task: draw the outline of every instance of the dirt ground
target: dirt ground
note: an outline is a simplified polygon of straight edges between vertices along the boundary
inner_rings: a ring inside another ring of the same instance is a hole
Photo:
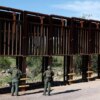
[[[70,85],[56,87],[52,87],[52,89],[51,96],[46,96],[42,95],[43,93],[43,88],[39,89],[37,89],[29,91],[20,92],[19,95],[21,96],[16,96],[18,97],[14,96],[13,97],[9,94],[11,93],[0,95],[0,100],[100,100],[100,79],[96,79],[95,81],[91,81],[87,82],[74,84]]]

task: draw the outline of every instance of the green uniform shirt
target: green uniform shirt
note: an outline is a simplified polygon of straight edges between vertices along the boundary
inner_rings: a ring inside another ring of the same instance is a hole
[[[12,82],[17,82],[22,74],[22,73],[19,69],[15,68],[11,69],[7,72],[10,73],[12,76]]]
[[[54,76],[54,72],[51,70],[46,70],[43,75],[44,75],[45,81],[52,81],[54,79],[52,77]]]

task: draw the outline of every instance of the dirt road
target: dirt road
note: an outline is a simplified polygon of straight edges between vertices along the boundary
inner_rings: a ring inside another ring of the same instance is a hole
[[[98,80],[88,82],[80,83],[69,85],[56,87],[52,87],[52,89],[51,96],[44,96],[42,95],[43,91],[43,89],[38,89],[24,92],[20,92],[20,96],[16,97],[16,96],[13,97],[9,95],[11,94],[6,94],[0,95],[0,100],[100,100],[100,79],[96,79]]]

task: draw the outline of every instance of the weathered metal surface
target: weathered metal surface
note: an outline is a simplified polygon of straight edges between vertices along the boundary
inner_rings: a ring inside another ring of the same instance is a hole
[[[26,53],[28,53],[25,55],[48,55],[48,42],[49,28],[49,17],[46,15],[39,14],[35,13],[26,12],[27,22],[27,28],[26,26],[27,30],[27,32],[28,40],[27,38],[28,42],[27,40],[28,44],[27,45],[28,49]]]
[[[74,70],[74,69],[73,56],[65,56],[67,57],[66,61],[67,59],[66,63],[67,61],[67,67],[66,65],[67,69],[66,71],[67,71],[66,75],[67,73],[67,83],[69,84],[73,83],[73,76],[75,75]]]
[[[53,15],[51,15],[51,20],[52,34],[51,32],[52,36],[52,44],[53,42],[52,49],[53,47],[52,52],[52,54],[55,55],[64,55],[71,54],[72,45],[71,47],[71,45],[72,41],[71,43],[72,38],[71,35],[72,37],[71,26],[71,19],[66,17],[57,16]]]
[[[53,15],[49,15],[38,13],[26,11],[22,11],[22,10],[4,7],[0,6],[0,55],[6,56],[4,55],[11,56],[42,56],[63,55],[61,56],[79,54],[83,55],[92,54],[100,54],[100,21],[90,20],[83,19],[79,18],[72,18],[61,16]]]
[[[3,11],[1,10],[0,11],[0,55],[10,55],[10,56],[14,55],[18,56],[19,55],[23,55],[21,54],[21,50],[22,44],[21,46],[22,42],[21,44],[22,40],[22,17],[21,19],[22,14],[21,12],[11,11],[9,11],[10,9],[7,11],[4,10],[8,8],[3,9],[2,7]],[[1,6],[0,8],[1,9]]]
[[[82,55],[82,79],[83,81],[87,81],[92,80],[93,67],[92,66],[93,62],[92,61],[92,55]]]
[[[98,78],[100,78],[100,55],[98,55],[98,63],[97,68],[98,74]]]

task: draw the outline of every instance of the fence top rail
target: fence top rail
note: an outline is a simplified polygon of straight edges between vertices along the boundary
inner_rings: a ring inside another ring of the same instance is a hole
[[[100,21],[99,20],[87,19],[82,18],[72,17],[73,20],[80,21],[84,21],[96,23],[100,23]]]
[[[100,21],[98,20],[92,20],[91,18],[90,22],[95,23],[99,23],[100,25]]]
[[[72,20],[79,21],[87,21],[88,22],[90,20],[82,18],[72,17]]]
[[[24,11],[25,14],[30,15],[41,17],[43,16],[44,17],[49,17],[49,15],[36,12],[26,11]]]
[[[53,18],[58,18],[62,20],[63,18],[63,20],[70,19],[72,18],[68,17],[57,15],[49,15]]]
[[[23,11],[23,10],[12,8],[8,7],[0,6],[0,10],[10,11],[14,12],[18,12],[22,13]]]

